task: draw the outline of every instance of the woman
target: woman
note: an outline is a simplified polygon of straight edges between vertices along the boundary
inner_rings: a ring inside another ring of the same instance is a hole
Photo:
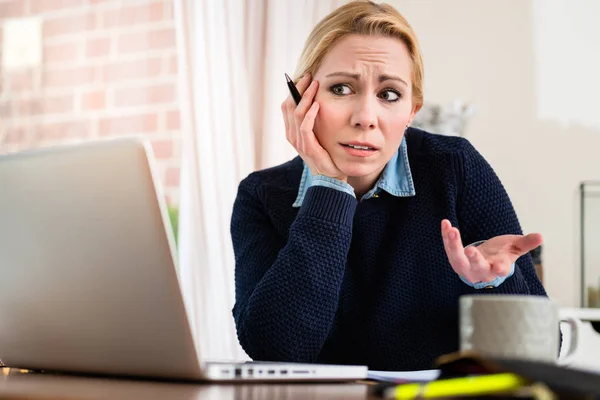
[[[296,82],[303,99],[297,107],[290,97],[281,104],[288,139],[300,156],[282,165],[253,173],[241,182],[233,211],[231,229],[236,261],[236,302],[233,311],[240,343],[253,359],[264,360],[368,365],[373,370],[406,370],[430,368],[437,356],[458,350],[458,298],[463,294],[484,293],[547,295],[536,276],[528,252],[542,243],[540,234],[523,235],[511,202],[491,167],[466,139],[432,134],[408,127],[423,103],[423,67],[417,38],[406,20],[393,7],[366,2],[352,2],[334,11],[316,26],[307,41],[299,63]]]

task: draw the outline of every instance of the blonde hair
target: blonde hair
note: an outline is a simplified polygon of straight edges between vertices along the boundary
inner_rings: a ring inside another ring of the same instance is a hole
[[[315,74],[327,52],[342,38],[350,34],[391,37],[401,40],[407,47],[412,61],[412,97],[413,105],[419,107],[423,104],[423,84],[424,72],[421,51],[415,32],[404,17],[389,4],[377,4],[370,1],[353,1],[334,10],[317,24],[307,39],[296,70],[294,80],[296,82],[307,73]]]

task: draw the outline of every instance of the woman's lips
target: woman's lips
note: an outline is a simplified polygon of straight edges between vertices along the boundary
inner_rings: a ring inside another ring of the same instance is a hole
[[[368,145],[344,144],[340,144],[346,152],[352,156],[359,157],[367,157],[371,156],[377,152],[378,150]]]

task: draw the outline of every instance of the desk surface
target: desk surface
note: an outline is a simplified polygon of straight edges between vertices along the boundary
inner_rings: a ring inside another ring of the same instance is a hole
[[[0,399],[41,399],[45,400],[74,399],[115,399],[176,400],[183,399],[187,400],[222,399],[240,400],[281,399],[289,400],[310,399],[368,399],[368,385],[357,383],[323,384],[208,384],[172,383],[151,381],[56,375],[6,371],[0,377]]]

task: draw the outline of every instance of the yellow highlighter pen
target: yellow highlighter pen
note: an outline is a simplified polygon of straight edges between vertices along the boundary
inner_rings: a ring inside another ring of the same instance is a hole
[[[516,374],[508,373],[501,373],[488,375],[445,379],[422,384],[416,383],[403,384],[387,389],[384,394],[385,398],[401,400],[407,399],[449,397],[456,396],[469,396],[482,395],[519,389],[530,382]]]

